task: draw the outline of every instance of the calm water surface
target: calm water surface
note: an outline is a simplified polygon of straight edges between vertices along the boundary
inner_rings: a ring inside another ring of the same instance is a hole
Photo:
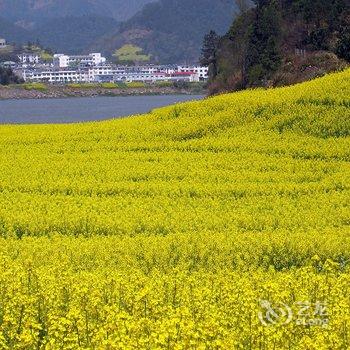
[[[146,113],[155,108],[191,100],[196,100],[204,97],[200,95],[162,95],[160,96],[154,96],[100,97],[53,99],[5,100],[0,102],[0,124],[24,124],[47,123],[67,123],[101,120],[126,116],[137,114]]]

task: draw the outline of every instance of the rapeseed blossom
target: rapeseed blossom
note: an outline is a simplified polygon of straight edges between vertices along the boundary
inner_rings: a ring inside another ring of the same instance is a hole
[[[350,271],[350,70],[287,88],[247,91],[154,110],[148,114],[120,120],[67,125],[0,126],[0,349],[322,349],[346,349],[350,347]]]

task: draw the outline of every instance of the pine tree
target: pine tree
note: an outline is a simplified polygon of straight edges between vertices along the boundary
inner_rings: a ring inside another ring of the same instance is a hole
[[[277,0],[254,0],[257,6],[256,11],[256,16],[249,38],[247,62],[247,67],[249,84],[260,83],[265,83],[279,67],[281,63],[281,58],[279,50],[279,42],[281,34],[280,16],[280,11]]]
[[[211,30],[207,35],[205,35],[202,48],[202,52],[200,60],[200,65],[209,67],[209,77],[210,79],[214,78],[217,74],[217,50],[220,38],[215,31]]]

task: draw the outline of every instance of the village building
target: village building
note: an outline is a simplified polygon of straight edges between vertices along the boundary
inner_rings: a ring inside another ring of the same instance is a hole
[[[0,65],[1,66],[5,68],[9,68],[13,69],[17,67],[17,63],[12,61],[3,61],[5,62],[1,62]]]
[[[56,54],[54,55],[53,62],[54,66],[58,68],[81,67],[98,66],[103,64],[106,62],[106,58],[101,55],[103,54],[99,53],[90,53],[92,54],[84,55],[74,55]]]
[[[18,56],[21,64],[37,64],[40,62],[41,58],[39,54],[37,53],[23,53],[19,55]]]
[[[26,81],[38,82],[57,83],[63,84],[66,83],[86,83],[90,82],[89,75],[89,70],[46,70],[42,71],[32,70],[23,70],[23,79]]]
[[[192,66],[160,65],[145,65],[129,66],[106,64],[106,60],[101,53],[92,53],[87,55],[76,55],[72,56],[61,54],[55,54],[53,60],[53,64],[47,66],[35,64],[39,62],[40,58],[24,54],[20,56],[23,69],[23,78],[27,81],[31,81],[53,83],[96,83],[111,82],[115,83],[120,82],[136,82],[153,83],[161,81],[167,81],[174,82],[178,81],[189,82],[199,82],[207,79],[208,75],[208,67]],[[35,63],[31,65],[25,63]]]
[[[4,38],[0,38],[0,49],[3,48],[5,48],[7,45],[6,40]]]
[[[178,66],[177,68],[177,72],[195,72],[199,77],[199,78],[201,81],[206,80],[210,77],[208,76],[209,70],[209,68],[204,66],[198,66],[184,65],[182,66]]]

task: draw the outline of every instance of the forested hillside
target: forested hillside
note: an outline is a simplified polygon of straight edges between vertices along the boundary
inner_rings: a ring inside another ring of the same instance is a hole
[[[34,42],[39,41],[42,45],[51,47],[55,52],[80,53],[88,48],[92,43],[105,34],[113,32],[117,29],[120,21],[125,21],[141,9],[143,5],[153,0],[75,0],[53,0],[49,1],[11,0],[0,0],[0,37],[5,37],[8,41],[22,44],[28,41]]]
[[[0,37],[5,38],[9,41],[19,43],[24,43],[31,39],[31,35],[30,32],[23,28],[14,24],[11,22],[1,17],[1,11],[0,13]]]
[[[156,0],[69,0],[0,0],[0,17],[5,17],[14,21],[18,21],[25,20],[29,22],[37,21],[43,18],[61,17],[70,16],[84,16],[88,15],[107,16],[112,17],[120,21],[126,20],[133,15],[145,5],[145,4]]]
[[[214,78],[211,85],[213,93],[225,90],[232,90],[255,86],[262,86],[281,85],[293,83],[316,77],[330,71],[341,69],[350,61],[350,2],[346,0],[253,0],[256,6],[250,9],[242,7],[241,15],[235,20],[227,34],[220,40],[215,53],[211,55],[210,63]],[[243,1],[237,1],[242,5]]]
[[[122,24],[120,28],[110,35],[106,36],[95,44],[92,48],[99,50],[105,49],[109,52],[125,44],[134,44],[144,49],[145,53],[150,54],[153,60],[157,62],[168,63],[183,62],[187,61],[192,62],[197,61],[200,55],[200,49],[203,37],[209,30],[213,29],[222,34],[226,32],[235,15],[235,6],[234,1],[228,0],[217,1],[207,0],[160,0],[160,1],[146,5],[143,10],[126,22]]]
[[[79,17],[69,16],[61,18],[53,18],[44,20],[34,28],[36,36],[43,46],[53,48],[55,52],[65,53],[81,53],[87,50],[89,46],[102,36],[118,27],[118,22],[114,19],[110,17],[96,16],[91,15],[87,16],[81,16]],[[61,28],[65,28],[64,32]]]
[[[113,0],[55,0],[51,1],[7,0],[0,0],[0,18],[5,17],[8,24],[2,33],[0,24],[0,36],[5,36],[8,40],[22,44],[30,40],[34,42],[39,41],[44,47],[50,47],[57,52],[78,53],[89,51],[100,51],[111,56],[115,50],[126,44],[132,44],[142,48],[146,54],[150,56],[153,62],[169,63],[182,62],[193,62],[198,60],[203,37],[209,30],[213,29],[222,34],[226,32],[235,14],[235,5],[233,0],[222,0],[218,1],[206,0],[135,0],[131,1]]]

